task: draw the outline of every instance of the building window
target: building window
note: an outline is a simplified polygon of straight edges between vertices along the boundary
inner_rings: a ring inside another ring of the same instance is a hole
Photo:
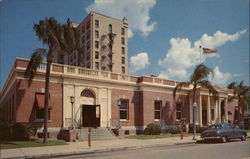
[[[82,34],[86,33],[85,32],[85,27],[86,26],[82,25]]]
[[[99,52],[97,51],[95,51],[95,59],[99,59]]]
[[[125,48],[123,47],[121,47],[122,54],[125,54]]]
[[[123,36],[121,39],[121,44],[125,45],[125,38]]]
[[[99,49],[99,41],[95,41],[95,48],[98,49]]]
[[[90,48],[90,42],[88,42],[86,47],[88,51]]]
[[[154,104],[154,119],[156,120],[160,120],[161,118],[161,111],[162,101],[155,101]]]
[[[95,62],[95,69],[98,69],[99,71],[99,62]]]
[[[99,28],[99,20],[96,19],[95,22],[95,28]]]
[[[84,89],[81,93],[80,96],[92,98],[96,98],[95,97],[94,91],[93,93],[92,91],[88,89]]]
[[[124,35],[125,35],[125,29],[123,28],[121,28],[121,34]]]
[[[179,120],[182,118],[182,103],[176,103],[176,119]]]
[[[109,24],[109,33],[112,33],[112,26],[113,25]]]
[[[95,33],[95,38],[99,38],[99,31],[96,30]]]
[[[126,67],[122,66],[122,73],[125,74],[125,68]]]
[[[86,40],[89,40],[90,38],[90,32],[88,30]]]
[[[125,57],[121,57],[122,64],[125,64]]]
[[[44,119],[44,110],[46,109],[36,109],[36,119]],[[50,109],[48,109],[48,120],[50,120]]]
[[[90,21],[88,21],[87,24],[86,29],[88,30],[90,27]]]
[[[123,120],[128,120],[128,112],[129,100],[127,99],[120,99],[120,119]]]
[[[85,43],[85,36],[83,34],[82,39],[82,44]]]

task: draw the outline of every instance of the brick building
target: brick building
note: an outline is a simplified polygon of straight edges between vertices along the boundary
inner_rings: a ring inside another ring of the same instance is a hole
[[[164,126],[171,125],[175,125],[184,117],[187,123],[193,123],[193,116],[191,94],[191,86],[184,89],[178,92],[175,101],[173,101],[173,90],[178,82],[171,80],[148,76],[132,76],[127,74],[128,68],[127,20],[125,17],[122,21],[92,12],[79,24],[73,23],[71,24],[80,29],[82,34],[82,45],[85,49],[84,58],[80,64],[76,53],[69,53],[62,57],[56,52],[51,69],[48,131],[51,134],[57,135],[62,129],[66,129],[73,126],[77,128],[90,126],[95,127],[99,127],[118,128],[130,134],[142,131],[149,123],[158,123]],[[17,58],[3,87],[0,97],[0,120],[11,121],[26,123],[31,123],[41,131],[43,127],[44,99],[45,73],[46,64],[41,64],[33,81],[30,85],[24,77],[24,73],[29,62],[28,59]],[[237,109],[236,110],[237,102],[228,103],[228,97],[234,94],[231,90],[225,89],[215,86],[220,95],[218,99],[214,98],[208,91],[200,88],[197,92],[196,100],[198,103],[196,114],[196,123],[200,125],[206,125],[222,121],[235,122]],[[114,44],[111,50],[105,51],[105,42],[100,41],[103,35],[109,36],[114,36]],[[75,100],[72,104],[71,100],[73,96]]]
[[[89,126],[98,127],[109,127],[111,128],[119,126],[121,130],[125,130],[131,134],[144,129],[146,125],[154,122],[163,125],[176,125],[181,118],[186,118],[187,123],[193,123],[192,116],[192,112],[191,87],[187,87],[182,91],[178,92],[174,102],[172,93],[177,81],[145,76],[134,76],[90,69],[74,66],[65,65],[53,63],[51,70],[50,94],[49,109],[49,132],[58,132],[62,129],[72,127],[72,113],[73,111],[74,127],[85,127]],[[0,116],[1,120],[31,123],[42,130],[43,124],[44,95],[45,69],[45,63],[39,67],[38,72],[30,86],[24,77],[24,73],[28,64],[29,60],[17,58],[1,93],[0,108]],[[237,101],[228,103],[228,96],[232,95],[232,91],[215,86],[219,93],[219,97],[217,101],[207,90],[199,89],[197,96],[198,101],[196,122],[200,125],[207,125],[211,123],[226,121],[235,122],[236,108]],[[72,104],[69,97],[75,97],[75,102]]]

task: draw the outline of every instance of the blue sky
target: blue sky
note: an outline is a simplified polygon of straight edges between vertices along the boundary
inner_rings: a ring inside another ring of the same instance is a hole
[[[129,52],[130,74],[137,75],[156,75],[165,78],[185,81],[189,79],[190,74],[194,68],[199,62],[199,45],[210,48],[217,48],[218,52],[215,54],[202,56],[202,62],[215,71],[215,77],[210,79],[213,83],[224,87],[232,81],[237,81],[244,80],[247,86],[249,83],[249,0],[135,0],[48,0],[0,0],[0,52],[1,88],[7,77],[16,57],[29,58],[34,49],[42,47],[42,43],[36,39],[33,29],[33,25],[46,17],[54,17],[61,23],[65,23],[68,18],[76,22],[81,22],[87,15],[90,10],[121,19],[125,16],[129,19]]]

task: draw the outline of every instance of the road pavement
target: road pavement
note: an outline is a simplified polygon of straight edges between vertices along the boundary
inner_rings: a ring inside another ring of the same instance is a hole
[[[68,159],[124,159],[250,159],[250,139],[246,139],[248,140],[243,142],[242,141],[236,140],[232,142],[224,143],[198,143],[179,145],[171,145],[152,147],[137,149],[133,149],[125,150],[110,152],[90,154],[63,157],[61,158]]]

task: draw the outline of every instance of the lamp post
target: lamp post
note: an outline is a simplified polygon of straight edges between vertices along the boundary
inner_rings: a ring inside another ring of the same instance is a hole
[[[74,96],[70,96],[70,101],[72,105],[72,119],[71,117],[72,120],[71,121],[72,129],[76,128],[74,126],[74,107],[73,106],[75,102],[75,97]]]
[[[196,125],[195,114],[195,110],[197,106],[197,104],[195,101],[193,104],[193,134],[194,132],[193,136],[193,140],[196,140]]]

